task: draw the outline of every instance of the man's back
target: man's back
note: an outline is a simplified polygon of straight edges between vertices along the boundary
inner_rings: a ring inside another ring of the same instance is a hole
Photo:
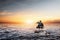
[[[44,26],[42,22],[41,21],[36,23],[39,25],[35,28],[37,28],[41,29],[39,28],[43,29]]]

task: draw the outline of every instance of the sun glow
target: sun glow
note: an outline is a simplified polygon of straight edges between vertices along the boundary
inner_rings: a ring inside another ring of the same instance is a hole
[[[33,20],[26,20],[27,25],[28,24],[32,24],[33,22]]]

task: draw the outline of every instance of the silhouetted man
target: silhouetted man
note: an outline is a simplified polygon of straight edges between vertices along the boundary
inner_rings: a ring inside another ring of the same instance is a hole
[[[37,22],[38,26],[35,28],[43,29],[44,27],[43,23],[42,23],[40,19],[40,22]]]

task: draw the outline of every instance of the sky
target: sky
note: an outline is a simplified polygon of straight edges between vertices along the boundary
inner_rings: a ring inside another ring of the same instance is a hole
[[[0,21],[3,22],[18,22],[23,23],[24,22],[29,23],[33,21],[33,22],[37,22],[39,20],[46,21],[47,20],[51,20],[60,19],[60,0],[0,0]]]

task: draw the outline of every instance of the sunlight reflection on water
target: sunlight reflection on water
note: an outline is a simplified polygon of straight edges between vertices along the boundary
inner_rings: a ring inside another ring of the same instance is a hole
[[[35,28],[31,27],[33,28],[29,27],[31,28],[27,27],[28,28],[23,27],[19,26],[21,27],[14,25],[10,25],[4,24],[0,24],[0,27],[3,27],[1,28],[5,27],[9,28],[10,27],[14,29],[18,30],[22,32],[33,32],[33,31],[37,29]],[[60,24],[53,24],[51,25],[45,25],[44,29],[47,30],[57,32],[57,29],[59,32],[60,28]]]

